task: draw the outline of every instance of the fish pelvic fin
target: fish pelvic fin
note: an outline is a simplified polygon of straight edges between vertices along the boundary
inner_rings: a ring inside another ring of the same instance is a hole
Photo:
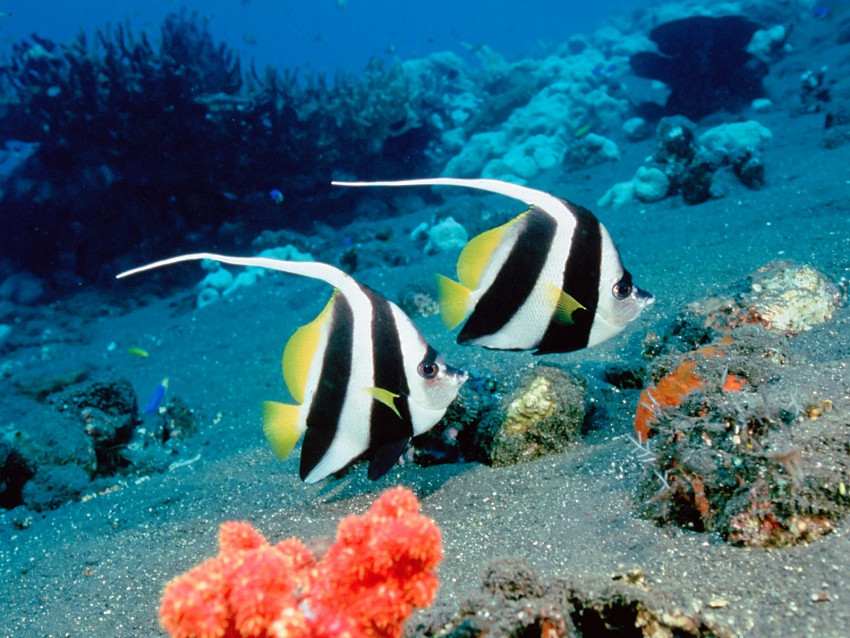
[[[554,301],[555,308],[552,319],[553,321],[568,325],[574,324],[573,312],[580,309],[586,310],[586,307],[579,302],[573,297],[554,284],[550,284],[551,286],[550,290]]]
[[[400,413],[394,402],[400,395],[397,394],[385,389],[376,387],[366,387],[365,390],[371,394],[375,400],[376,400],[390,408],[399,418],[402,418]]]
[[[450,331],[455,329],[470,313],[470,289],[462,284],[442,275],[436,274],[436,284],[437,284],[441,318],[446,328]]]
[[[270,401],[264,401],[262,405],[263,415],[263,432],[276,456],[282,460],[286,459],[301,436],[305,428],[299,424],[299,405],[289,404]]]
[[[294,399],[299,403],[303,403],[307,381],[311,366],[316,355],[320,338],[330,318],[337,292],[335,292],[319,315],[311,322],[301,327],[291,336],[284,349],[282,360],[282,372],[287,388]]]

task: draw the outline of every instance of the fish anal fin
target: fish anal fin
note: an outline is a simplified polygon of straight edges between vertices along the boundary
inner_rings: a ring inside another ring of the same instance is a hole
[[[383,388],[373,387],[365,387],[366,391],[370,393],[373,397],[376,400],[390,408],[399,418],[402,418],[400,413],[395,404],[394,400],[399,397],[399,395]]]
[[[336,291],[319,315],[311,322],[301,327],[291,336],[284,349],[282,360],[282,372],[287,388],[294,399],[299,403],[303,403],[307,380],[312,362],[315,357],[323,330],[330,318],[336,294]]]
[[[487,264],[495,251],[503,240],[505,234],[511,225],[515,223],[519,217],[507,223],[484,232],[471,239],[463,248],[458,258],[457,267],[458,280],[464,286],[472,290],[478,288],[481,277]]]
[[[554,301],[555,309],[552,318],[553,321],[567,325],[571,325],[575,323],[573,315],[576,310],[582,309],[586,310],[586,307],[579,302],[573,297],[555,285],[551,283],[551,293]]]
[[[442,321],[448,330],[453,330],[464,321],[471,311],[470,302],[470,289],[462,284],[442,275],[436,274],[436,281]]]
[[[276,456],[282,460],[286,459],[303,433],[304,427],[299,424],[299,410],[300,406],[269,401],[264,401],[262,405],[263,411],[263,432]]]

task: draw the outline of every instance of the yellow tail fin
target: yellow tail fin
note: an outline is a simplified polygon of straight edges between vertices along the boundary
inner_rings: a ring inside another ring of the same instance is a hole
[[[436,274],[436,280],[438,291],[441,317],[445,326],[449,330],[453,330],[470,314],[470,290],[461,284],[442,275]]]
[[[299,423],[299,410],[300,406],[269,401],[263,401],[263,432],[276,456],[282,460],[286,459],[303,433],[304,429]]]

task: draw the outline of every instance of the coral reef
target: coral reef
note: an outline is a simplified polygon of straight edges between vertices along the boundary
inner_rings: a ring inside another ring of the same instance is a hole
[[[820,112],[831,100],[831,89],[830,85],[826,80],[826,76],[829,68],[823,65],[820,69],[816,70],[809,69],[802,74],[800,82],[800,107],[803,112],[808,113]]]
[[[435,570],[442,557],[441,533],[433,521],[419,514],[417,497],[407,488],[395,488],[382,493],[363,517],[349,516],[339,523],[336,540],[320,558],[313,555],[305,544],[293,538],[272,545],[248,523],[232,521],[222,524],[219,535],[220,553],[169,583],[164,592],[159,615],[165,629],[176,638],[199,638],[219,636],[264,636],[281,638],[346,636],[383,638],[401,636],[403,624],[414,608],[431,605],[438,585]]]
[[[526,60],[516,63],[508,63],[497,56],[490,56],[485,63],[486,83],[481,93],[488,95],[501,92],[506,99],[502,108],[490,110],[490,117],[498,117],[494,123],[480,117],[472,118],[461,127],[444,132],[443,139],[449,138],[449,147],[459,149],[446,163],[444,174],[462,177],[490,177],[523,183],[562,163],[571,143],[587,131],[601,132],[619,127],[621,118],[628,111],[628,103],[617,79],[624,59],[620,53],[605,52],[601,43],[599,47],[587,47],[577,55],[553,54],[540,61]],[[611,68],[607,74],[600,70]]]
[[[756,23],[737,16],[699,17],[670,21],[689,10],[653,7],[625,24],[612,25],[545,50],[542,58],[509,62],[486,46],[471,48],[480,69],[447,52],[386,66],[372,62],[360,76],[325,77],[241,67],[235,53],[214,41],[202,19],[185,11],[165,19],[158,43],[121,25],[66,44],[56,44],[35,36],[14,45],[9,60],[0,67],[0,136],[27,141],[0,154],[0,200],[19,211],[4,228],[0,248],[13,259],[16,271],[29,271],[60,291],[83,282],[109,281],[108,273],[153,257],[211,239],[241,248],[264,230],[284,224],[292,230],[311,231],[316,220],[333,225],[390,214],[392,209],[361,193],[330,190],[329,177],[410,177],[419,171],[461,176],[502,178],[522,182],[618,159],[621,138],[644,140],[657,118],[642,119],[626,84],[629,56],[639,60],[653,44],[637,32],[652,22],[659,47],[672,58],[663,63],[666,79],[688,73],[688,99],[705,107],[745,100],[733,88],[759,93],[760,82],[744,82],[762,72],[766,65],[743,49]],[[669,182],[666,196],[680,193],[689,204],[720,195],[722,184],[712,176],[725,167],[752,189],[764,183],[764,167],[757,148],[739,145],[728,153],[702,152],[694,142],[695,155],[688,158],[658,152],[652,169],[663,170]],[[788,35],[786,10],[770,13],[748,5],[752,17],[773,21],[750,49],[773,61]],[[666,190],[657,172],[644,170],[628,185],[611,192],[609,203],[658,201]],[[336,261],[349,271],[401,257],[390,249],[375,255],[354,243]],[[709,54],[703,60],[674,46],[684,35]],[[198,303],[209,303],[221,289],[208,286]],[[818,95],[818,77],[806,80]],[[844,139],[836,125],[829,139]],[[35,257],[52,254],[51,263]],[[159,278],[182,276],[177,270]]]
[[[263,269],[250,267],[242,270],[235,276],[228,270],[216,262],[205,260],[200,263],[208,273],[195,287],[199,290],[196,301],[197,308],[201,308],[206,306],[222,297],[226,297],[243,288],[254,285],[269,272]],[[302,261],[313,261],[312,255],[308,253],[303,253],[290,243],[286,245],[263,250],[256,256],[283,260]]]
[[[29,306],[34,305],[45,296],[45,291],[43,282],[39,279],[27,273],[19,273],[8,276],[0,285],[0,300],[10,302],[14,304]]]

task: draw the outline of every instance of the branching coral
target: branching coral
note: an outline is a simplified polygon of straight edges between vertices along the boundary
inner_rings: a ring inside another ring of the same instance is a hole
[[[443,556],[440,533],[433,521],[419,514],[417,498],[406,488],[394,488],[382,494],[363,517],[350,516],[340,521],[336,541],[318,561],[301,541],[291,538],[271,546],[262,535],[245,522],[223,523],[219,535],[220,553],[167,584],[159,613],[163,625],[174,638],[194,638],[232,636],[281,638],[316,637],[387,638],[401,635],[402,625],[414,608],[431,605],[438,583],[434,570]]]

